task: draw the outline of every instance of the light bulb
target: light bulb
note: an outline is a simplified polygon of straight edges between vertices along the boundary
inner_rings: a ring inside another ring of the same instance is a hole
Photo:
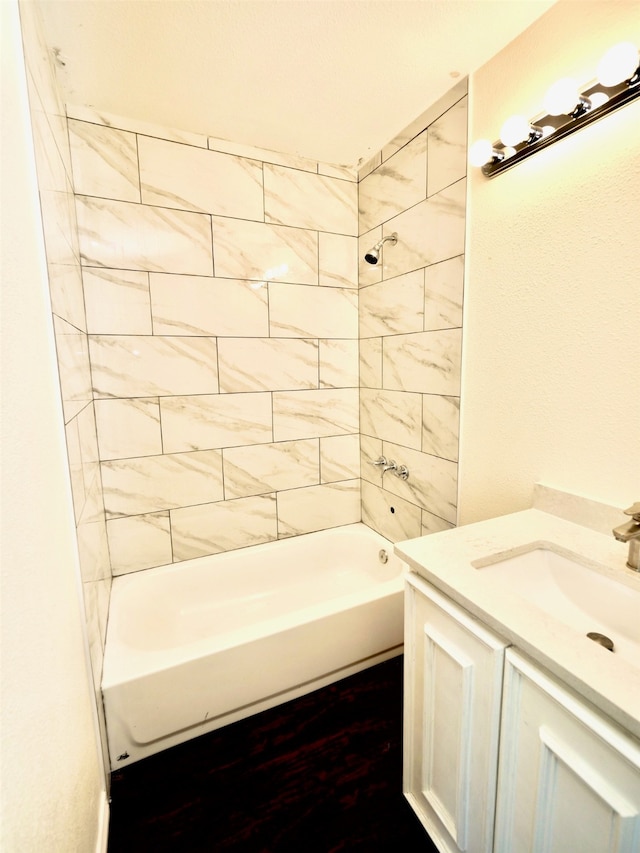
[[[597,69],[597,78],[603,86],[611,87],[631,78],[638,67],[639,61],[639,55],[638,48],[632,42],[621,42],[608,50],[601,59]]]
[[[520,115],[509,117],[504,123],[500,132],[500,139],[505,146],[514,146],[529,139],[531,132],[531,126],[528,120]]]
[[[608,102],[609,96],[603,92],[593,92],[589,97],[593,108],[597,108],[603,105]]]
[[[469,150],[469,162],[474,166],[480,167],[491,162],[494,158],[494,154],[495,154],[492,143],[486,139],[480,139],[473,144]]]
[[[543,102],[544,107],[549,115],[559,116],[560,115],[569,115],[573,112],[580,101],[580,93],[576,82],[573,78],[567,77],[557,81],[548,89]]]

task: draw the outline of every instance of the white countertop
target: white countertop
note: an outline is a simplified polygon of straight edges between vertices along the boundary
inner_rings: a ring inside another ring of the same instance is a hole
[[[417,573],[515,646],[531,657],[640,740],[640,659],[636,666],[608,651],[544,612],[491,578],[490,572],[475,568],[471,563],[498,553],[505,557],[522,552],[527,544],[538,542],[550,542],[579,556],[590,567],[640,592],[640,574],[626,567],[627,546],[606,535],[536,509],[532,509],[397,543],[394,551]],[[640,611],[638,612],[638,630],[640,639]]]

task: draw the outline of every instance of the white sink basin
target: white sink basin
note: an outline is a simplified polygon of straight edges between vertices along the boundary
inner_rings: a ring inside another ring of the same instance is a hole
[[[590,632],[604,634],[614,642],[614,653],[640,667],[640,592],[588,566],[577,557],[555,550],[552,544],[536,543],[528,550],[515,556],[504,557],[498,554],[473,563],[475,568],[480,569],[511,592],[517,594],[545,612],[584,635]]]

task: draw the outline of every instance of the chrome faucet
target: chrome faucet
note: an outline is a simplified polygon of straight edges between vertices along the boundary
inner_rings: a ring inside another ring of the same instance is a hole
[[[372,465],[382,468],[382,472],[383,474],[388,471],[393,471],[401,479],[406,480],[409,476],[408,468],[404,465],[399,465],[393,460],[387,460],[386,456],[381,456],[376,460],[371,462]]]
[[[623,513],[632,516],[632,520],[620,526],[613,529],[613,535],[617,540],[625,543],[629,542],[629,548],[627,566],[636,571],[640,571],[640,502],[637,502]]]

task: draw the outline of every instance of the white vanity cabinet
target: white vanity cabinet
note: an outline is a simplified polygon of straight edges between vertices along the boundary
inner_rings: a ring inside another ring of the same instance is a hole
[[[408,574],[405,597],[404,794],[441,853],[640,853],[640,743],[492,632],[471,615],[417,575]]]
[[[489,853],[492,849],[498,755],[498,743],[505,642],[419,577],[412,574],[407,577],[405,605],[405,671],[404,794],[440,851],[468,851],[472,853]]]
[[[510,648],[506,654],[495,842],[494,853],[640,853],[640,746],[601,715],[566,690],[514,650]]]

